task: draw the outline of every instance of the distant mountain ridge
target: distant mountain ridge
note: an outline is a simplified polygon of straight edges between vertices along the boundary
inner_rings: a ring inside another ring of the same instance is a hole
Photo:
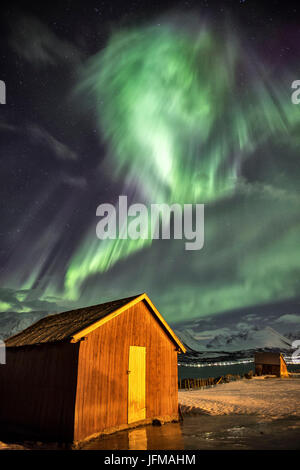
[[[37,321],[45,316],[45,312],[26,312],[22,313],[10,312],[2,312],[0,315],[0,339],[5,340],[9,337],[14,335],[25,329]]]
[[[231,334],[220,334],[209,340],[205,343],[196,338],[190,328],[185,330],[175,330],[181,340],[190,350],[200,352],[220,351],[233,353],[237,351],[250,351],[263,349],[274,350],[290,350],[292,345],[292,340],[282,335],[270,327],[260,328],[254,325],[251,329],[236,331]]]

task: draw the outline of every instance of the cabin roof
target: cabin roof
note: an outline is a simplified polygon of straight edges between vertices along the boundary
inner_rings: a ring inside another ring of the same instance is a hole
[[[103,324],[119,315],[130,307],[141,301],[145,301],[152,312],[159,322],[161,326],[176,345],[180,351],[185,352],[185,348],[178,338],[163,318],[145,292],[143,294],[117,300],[93,306],[81,308],[61,313],[46,316],[19,333],[9,338],[5,341],[6,347],[18,347],[65,341],[76,342]]]
[[[280,352],[256,352],[255,355],[255,363],[258,364],[278,365],[280,365],[280,359],[281,361],[282,359],[285,364],[285,360],[284,358]]]

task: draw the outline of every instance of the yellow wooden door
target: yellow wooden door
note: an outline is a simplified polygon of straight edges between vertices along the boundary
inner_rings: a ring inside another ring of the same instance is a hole
[[[146,418],[146,348],[138,346],[130,346],[129,353],[128,383],[128,423],[131,423],[142,420]]]

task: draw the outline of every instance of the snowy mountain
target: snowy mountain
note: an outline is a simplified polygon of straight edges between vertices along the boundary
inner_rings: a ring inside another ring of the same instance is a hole
[[[300,331],[295,331],[287,333],[285,335],[288,339],[292,341],[296,340],[300,340]]]
[[[190,331],[186,329],[181,331],[175,330],[174,331],[175,333],[180,339],[188,349],[199,352],[206,351],[206,345],[201,344],[201,342],[195,338],[193,336],[190,332]]]
[[[280,334],[270,327],[266,327],[261,329],[253,328],[253,329],[236,333],[231,336],[222,338],[218,337],[207,344],[207,348],[218,349],[222,348],[227,351],[251,350],[258,349],[289,349],[291,346],[291,341]]]
[[[0,315],[0,339],[3,340],[7,339],[7,338],[16,334],[25,329],[35,322],[46,315],[44,312],[27,312],[23,313],[11,312],[2,312]]]
[[[236,331],[231,334],[220,334],[209,340],[204,344],[196,338],[190,330],[177,330],[177,334],[184,344],[191,350],[200,352],[211,351],[229,352],[255,350],[262,349],[287,350],[291,348],[291,340],[283,336],[270,327],[265,327],[260,329],[256,327],[251,328],[251,329]]]

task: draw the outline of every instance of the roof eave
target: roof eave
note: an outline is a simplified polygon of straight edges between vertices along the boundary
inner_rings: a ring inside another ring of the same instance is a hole
[[[124,305],[110,314],[106,316],[85,328],[72,335],[70,339],[70,343],[75,343],[82,340],[83,338],[96,329],[119,315],[129,308],[132,307],[141,301],[145,300],[152,310],[159,321],[163,326],[166,331],[178,348],[178,352],[186,353],[186,349],[179,339],[172,330],[156,308],[146,293],[144,293],[139,296]]]

